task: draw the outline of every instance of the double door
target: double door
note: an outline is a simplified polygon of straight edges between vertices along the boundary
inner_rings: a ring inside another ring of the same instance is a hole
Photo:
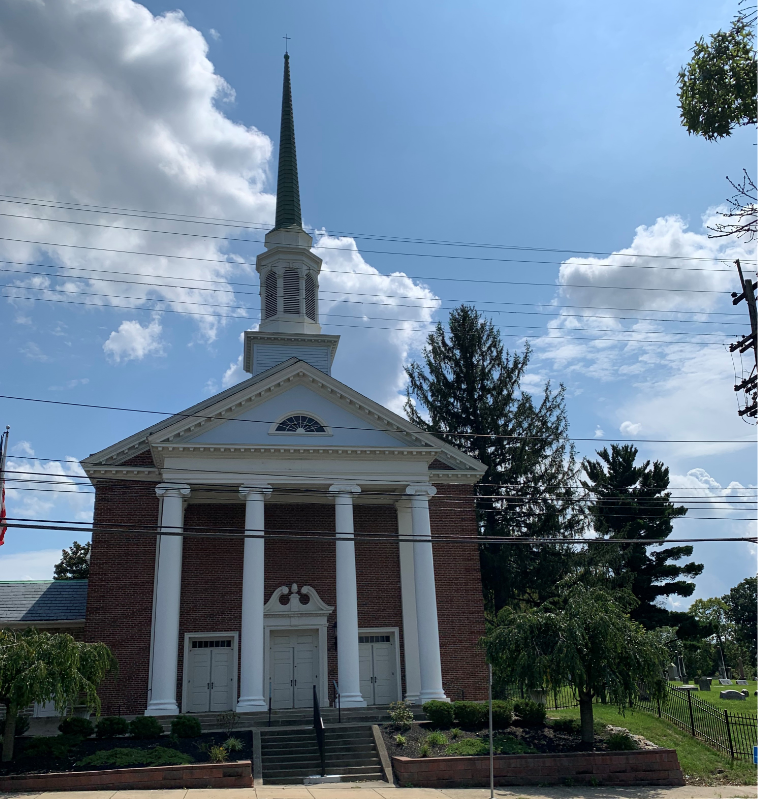
[[[313,707],[313,685],[319,685],[318,630],[289,631],[271,631],[270,654],[271,696],[273,709],[306,708]]]
[[[233,681],[234,652],[231,639],[195,640],[190,641],[189,660],[186,671],[187,679],[187,710],[192,713],[215,712],[224,712],[233,709],[234,686]]]
[[[359,635],[359,665],[361,694],[368,705],[387,705],[397,700],[397,680],[392,640],[390,635]]]

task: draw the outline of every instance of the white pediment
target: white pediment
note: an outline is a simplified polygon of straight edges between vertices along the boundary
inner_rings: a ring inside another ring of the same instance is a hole
[[[310,586],[305,585],[298,592],[297,583],[292,583],[291,588],[285,585],[275,590],[269,600],[264,607],[264,615],[269,616],[292,616],[296,614],[303,616],[318,616],[327,617],[335,608],[324,603],[315,590]],[[282,597],[287,597],[287,601],[282,603]],[[307,597],[307,602],[303,603],[302,597]]]

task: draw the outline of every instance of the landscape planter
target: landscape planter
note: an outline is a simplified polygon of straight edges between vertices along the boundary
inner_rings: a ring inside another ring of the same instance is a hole
[[[522,785],[581,784],[611,786],[680,786],[685,784],[676,751],[672,749],[655,748],[644,750],[617,752],[576,752],[545,754],[501,755],[494,756],[494,782],[499,786]],[[400,786],[438,788],[487,786],[489,782],[489,756],[414,758],[392,756],[392,764]]]
[[[226,763],[201,763],[181,765],[35,774],[17,774],[0,777],[0,792],[29,792],[70,790],[168,789],[175,788],[253,788],[252,763],[248,760]]]

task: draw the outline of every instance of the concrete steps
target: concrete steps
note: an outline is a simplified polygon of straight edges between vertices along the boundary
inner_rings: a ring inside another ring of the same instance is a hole
[[[320,755],[313,727],[287,728],[281,729],[267,729],[261,731],[262,776],[264,784],[302,784],[304,778],[320,775]],[[326,774],[340,776],[343,781],[370,780],[384,780],[385,776],[374,741],[371,724],[345,724],[343,718],[343,724],[326,728],[325,736],[326,746]]]

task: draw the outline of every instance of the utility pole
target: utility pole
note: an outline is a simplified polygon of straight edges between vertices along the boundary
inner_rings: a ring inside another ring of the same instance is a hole
[[[744,278],[739,258],[735,261],[742,288],[742,293],[732,293],[733,305],[737,305],[743,301],[747,303],[752,332],[730,345],[730,352],[739,351],[741,354],[752,348],[754,352],[754,365],[747,378],[743,372],[741,382],[735,385],[735,391],[743,391],[745,396],[745,405],[737,413],[742,417],[757,418],[758,410],[758,364],[757,341],[758,328],[757,315],[757,299],[755,293],[759,282]]]

